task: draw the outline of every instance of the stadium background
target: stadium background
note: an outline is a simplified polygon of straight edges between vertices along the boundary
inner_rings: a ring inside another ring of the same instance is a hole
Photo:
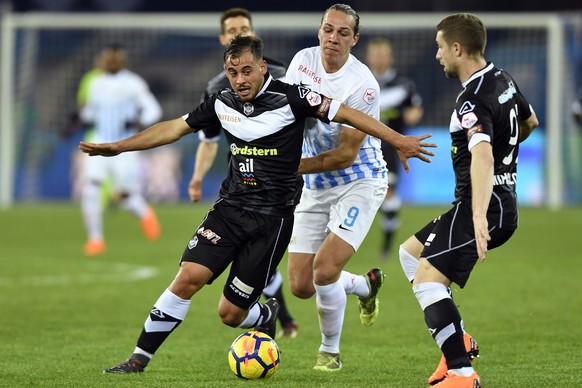
[[[217,41],[219,12],[236,4],[229,1],[215,1],[210,4],[183,1],[153,2],[136,0],[116,1],[99,0],[85,1],[63,0],[56,1],[21,0],[3,3],[2,15],[45,15],[56,12],[75,18],[78,12],[95,14],[117,12],[146,14],[153,12],[189,13],[209,19],[214,27],[199,35],[131,29],[121,31],[85,29],[25,29],[16,33],[16,87],[18,103],[17,154],[14,172],[14,201],[19,202],[62,201],[76,198],[74,155],[82,132],[66,138],[62,134],[75,107],[76,88],[81,75],[92,66],[93,55],[105,44],[116,41],[128,46],[130,60],[129,68],[144,76],[164,107],[164,119],[174,118],[195,108],[206,82],[221,68],[221,48]],[[448,122],[453,101],[459,89],[458,82],[442,77],[442,69],[434,59],[434,31],[382,30],[367,29],[365,16],[361,20],[362,38],[353,53],[362,60],[366,41],[370,37],[383,34],[394,42],[396,63],[399,72],[414,79],[424,101],[425,115],[415,132],[431,132],[440,148],[431,166],[412,161],[412,173],[403,177],[402,187],[405,202],[413,204],[446,204],[452,200],[453,179],[448,152]],[[564,170],[564,200],[567,205],[582,202],[582,169],[580,154],[580,132],[568,111],[576,89],[581,84],[582,54],[581,42],[582,18],[580,12],[572,13],[572,2],[554,1],[551,8],[546,3],[517,1],[501,5],[496,2],[474,1],[469,4],[457,1],[382,2],[350,1],[359,13],[372,12],[411,12],[473,12],[542,11],[560,15],[565,35],[565,87],[561,104],[564,125],[562,151]],[[540,117],[541,127],[521,148],[519,194],[522,204],[536,206],[545,204],[547,187],[545,118],[546,34],[541,29],[518,30],[489,29],[487,57],[514,75]],[[172,146],[146,152],[147,160],[144,170],[147,176],[146,193],[155,202],[172,202],[186,200],[186,188],[193,167],[197,136],[189,136]],[[255,20],[255,27],[266,43],[266,55],[288,62],[297,50],[317,43],[315,29],[284,34],[262,28]],[[320,12],[333,2],[298,1],[291,3],[257,1],[247,6],[256,16],[263,12]],[[226,158],[219,155],[204,184],[204,199],[211,200],[215,198],[226,167]],[[221,149],[225,154],[227,149],[223,142]]]

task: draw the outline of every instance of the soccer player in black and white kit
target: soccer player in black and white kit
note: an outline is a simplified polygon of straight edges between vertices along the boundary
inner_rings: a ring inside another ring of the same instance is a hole
[[[481,387],[480,379],[471,364],[464,341],[463,320],[447,289],[453,281],[463,288],[476,262],[484,259],[488,250],[501,246],[511,237],[517,227],[518,215],[516,189],[519,143],[525,140],[539,123],[533,110],[520,91],[516,82],[508,73],[485,60],[486,30],[480,19],[473,14],[462,13],[447,16],[437,26],[436,42],[438,46],[436,58],[444,68],[446,77],[459,79],[463,88],[457,99],[450,123],[452,163],[456,178],[455,197],[452,209],[432,221],[400,246],[400,258],[405,274],[413,284],[413,291],[423,311],[429,331],[440,348],[446,361],[446,369],[437,377],[438,370],[429,378],[429,383],[447,387]]]
[[[423,115],[422,99],[413,80],[399,74],[394,66],[394,59],[392,45],[386,38],[376,37],[368,42],[366,49],[366,62],[378,82],[380,89],[379,99],[380,115],[380,120],[393,129],[400,133],[405,133],[405,130],[418,124]],[[380,257],[383,261],[389,258],[392,246],[393,238],[400,226],[400,213],[402,201],[397,191],[399,181],[400,161],[396,150],[389,144],[383,142],[381,146],[382,154],[388,170],[388,180],[389,184],[386,196],[380,207],[381,216],[380,223],[383,234],[383,239]]]
[[[155,124],[139,134],[116,142],[100,144],[81,142],[79,148],[90,155],[113,156],[123,152],[143,150],[171,143],[200,128],[223,128],[232,154],[227,175],[221,186],[220,196],[194,233],[182,255],[178,274],[156,302],[145,322],[134,353],[125,361],[104,371],[110,373],[131,373],[142,372],[162,343],[185,318],[192,298],[202,287],[213,282],[230,264],[230,270],[218,307],[218,313],[223,323],[233,327],[256,328],[273,336],[278,306],[276,299],[270,299],[263,304],[258,301],[265,286],[284,254],[291,236],[295,203],[297,172],[300,161],[304,122],[309,116],[327,122],[331,120],[348,123],[371,135],[392,143],[400,151],[404,162],[411,156],[426,161],[432,153],[423,148],[436,146],[422,141],[427,137],[403,136],[369,116],[300,85],[290,85],[271,78],[262,55],[262,39],[251,36],[236,36],[225,49],[224,61],[231,87],[211,96],[191,112],[179,118]]]
[[[202,184],[205,176],[213,164],[216,157],[220,138],[220,130],[202,128],[198,133],[199,137],[199,142],[196,152],[193,173],[188,186],[188,192],[192,202],[198,202],[202,197]],[[253,26],[251,13],[246,9],[237,7],[226,10],[221,16],[220,21],[221,33],[218,40],[222,46],[226,46],[236,35],[256,35]],[[273,297],[277,299],[279,303],[278,318],[282,329],[278,335],[289,338],[295,338],[298,333],[298,326],[288,308],[283,292],[283,276],[278,269],[273,274],[267,285],[263,291],[263,295],[268,299]],[[221,72],[209,81],[201,99],[201,103],[213,94],[225,88],[230,88],[230,84],[224,67]],[[268,72],[275,80],[284,76],[286,72],[286,66],[280,62],[265,57]]]

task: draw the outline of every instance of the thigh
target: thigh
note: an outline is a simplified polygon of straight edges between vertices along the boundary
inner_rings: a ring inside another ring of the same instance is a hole
[[[378,210],[385,198],[387,189],[387,184],[386,180],[376,179],[362,179],[344,186],[335,197],[335,201],[331,204],[328,224],[327,229],[335,234],[352,247],[356,252],[365,238],[373,223]]]
[[[115,162],[112,167],[113,179],[113,183],[114,187],[117,192],[136,192],[141,190],[143,179],[143,171],[142,160],[139,152],[126,152],[128,153],[123,153],[114,157]]]
[[[84,155],[83,166],[83,172],[82,174],[84,181],[89,182],[87,181],[100,182],[104,182],[110,174],[111,158],[109,158],[98,156],[90,156]]]
[[[285,217],[279,217],[265,216],[254,213],[257,218],[248,224],[245,230],[248,234],[245,243],[239,244],[228,278],[223,291],[225,298],[238,307],[247,309],[260,298],[271,277],[275,272],[288,246],[291,235],[293,223],[293,216]]]
[[[294,214],[295,218],[291,240],[288,247],[289,253],[294,253],[315,254],[324,240],[327,234],[326,229],[329,218],[330,203],[320,200],[319,190],[304,189],[300,201],[295,210]]]

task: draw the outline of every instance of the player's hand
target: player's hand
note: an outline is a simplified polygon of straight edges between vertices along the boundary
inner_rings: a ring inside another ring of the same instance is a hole
[[[94,156],[98,155],[105,156],[115,156],[121,153],[116,144],[117,143],[100,143],[100,144],[81,141],[79,144],[79,149],[83,152],[89,154],[89,156]]]
[[[417,158],[427,163],[431,163],[431,160],[423,155],[434,156],[434,152],[426,150],[425,147],[436,148],[438,144],[422,142],[427,138],[432,137],[432,134],[427,134],[420,136],[404,136],[404,140],[397,150],[400,159],[403,165],[405,172],[409,172],[408,158]]]
[[[477,249],[478,257],[480,261],[485,261],[488,243],[491,239],[488,229],[488,222],[486,216],[477,216],[473,218],[475,238]]]
[[[188,193],[190,198],[192,202],[197,202],[201,199],[202,195],[202,182],[198,180],[191,180],[189,183],[188,189]]]

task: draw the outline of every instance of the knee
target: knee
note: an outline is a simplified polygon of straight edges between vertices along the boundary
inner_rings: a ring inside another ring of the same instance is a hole
[[[248,310],[244,310],[236,306],[231,303],[226,301],[223,297],[219,303],[218,314],[222,322],[226,325],[232,327],[237,327],[241,324],[248,313]]]
[[[226,311],[220,311],[219,309],[219,314],[220,318],[225,325],[232,327],[237,327],[242,321],[238,315],[232,312]]]
[[[302,299],[308,299],[312,297],[315,293],[315,289],[312,282],[304,280],[298,281],[296,278],[294,282],[290,279],[289,283],[291,292],[295,297]]]

